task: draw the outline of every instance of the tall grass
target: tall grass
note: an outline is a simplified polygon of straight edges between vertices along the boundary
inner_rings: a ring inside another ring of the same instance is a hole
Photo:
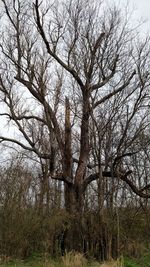
[[[87,265],[87,261],[84,256],[83,254],[71,252],[69,253],[68,253],[63,257],[62,258],[62,263],[63,263],[62,267],[86,267]]]
[[[38,258],[39,257],[32,258],[26,261],[12,261],[9,259],[3,259],[1,263],[0,261],[0,266],[3,267],[9,266],[12,267],[124,267],[123,260],[124,259],[119,259],[115,261],[113,260],[109,262],[106,262],[101,264],[97,262],[93,262],[89,263],[87,259],[85,258],[83,254],[72,252],[68,252],[70,253],[66,253],[62,258],[57,261],[53,260],[48,257],[48,255],[43,258],[44,257]]]
[[[83,254],[71,252],[62,257],[62,266],[60,267],[88,267],[86,266],[93,267],[124,267],[123,258],[121,258],[117,260],[116,261],[112,260],[108,262],[103,263],[103,264],[98,263],[88,264],[88,263]]]
[[[122,258],[120,259],[119,259],[115,261],[113,260],[102,264],[98,267],[124,267],[124,265],[123,258]]]

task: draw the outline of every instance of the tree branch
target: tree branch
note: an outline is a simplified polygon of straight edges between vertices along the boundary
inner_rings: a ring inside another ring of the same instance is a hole
[[[4,137],[2,136],[0,136],[0,143],[4,142],[7,141],[5,142],[10,142],[18,145],[24,149],[35,153],[41,158],[46,159],[50,159],[51,155],[47,154],[43,154],[38,151],[36,151],[38,150],[34,148],[36,147],[29,147],[25,145],[21,142],[16,140],[16,139]]]
[[[36,91],[33,87],[32,83],[23,79],[19,77],[15,77],[16,79],[17,80],[25,86],[26,86],[32,95],[44,106],[46,115],[50,115],[45,117],[47,117],[47,123],[48,127],[52,127],[51,126],[51,125],[49,126],[49,119],[51,120],[54,127],[54,131],[55,131],[56,138],[60,147],[60,150],[63,151],[64,146],[63,141],[61,137],[61,133],[60,128],[58,123],[54,112],[51,107],[46,101],[46,100],[40,93],[36,92]]]
[[[52,179],[61,181],[71,185],[73,185],[73,182],[71,178],[67,176],[66,175],[65,177],[63,173],[59,173],[59,174],[54,175],[56,176],[51,176]]]
[[[120,92],[127,87],[130,83],[130,82],[136,73],[135,69],[129,78],[128,81],[127,81],[121,86],[112,92],[102,98],[94,104],[92,108],[94,109],[95,108],[99,105],[101,104],[112,97],[113,96]]]
[[[143,191],[150,189],[150,184],[149,184],[146,186],[140,189],[139,189],[134,185],[132,181],[128,179],[128,176],[133,173],[132,172],[131,170],[128,171],[124,174],[120,175],[115,173],[114,172],[113,177],[112,177],[112,173],[109,171],[104,171],[102,172],[102,176],[107,177],[108,177],[115,178],[115,177],[120,179],[128,184],[129,186],[135,194],[143,198],[150,198],[150,194],[143,193]],[[93,181],[99,179],[100,175],[100,173],[90,174],[83,182],[82,185],[82,192],[85,192],[86,189],[89,184]]]
[[[113,168],[114,168],[118,161],[120,161],[122,158],[129,157],[136,154],[137,153],[139,152],[137,151],[133,152],[128,152],[124,154],[120,155],[119,155],[114,159]]]
[[[105,78],[102,82],[98,82],[98,83],[91,86],[91,91],[97,90],[98,89],[102,87],[109,82],[110,79],[114,76],[116,69],[117,62],[119,57],[119,55],[116,55],[116,57],[114,61],[111,73],[106,77]]]
[[[82,192],[85,192],[86,189],[89,184],[93,181],[99,179],[100,175],[100,173],[96,173],[89,175],[84,181],[83,179],[82,186]]]
[[[143,193],[143,191],[144,191],[150,188],[150,185],[148,185],[142,188],[143,189],[139,189],[132,183],[134,182],[130,182],[132,181],[128,179],[128,176],[133,172],[131,170],[127,171],[124,175],[120,176],[120,178],[121,180],[126,182],[135,194],[143,198],[150,198],[150,194]]]
[[[50,46],[45,33],[43,28],[41,24],[39,10],[39,6],[38,2],[40,1],[36,0],[34,6],[35,6],[36,16],[37,21],[36,21],[38,29],[47,49],[47,51],[61,66],[74,77],[77,82],[80,86],[82,89],[83,87],[84,86],[82,81],[75,70],[70,67],[57,56],[56,53],[51,50]]]
[[[97,163],[94,164],[87,164],[87,167],[90,169],[92,169],[100,165]],[[78,163],[79,163],[79,160],[75,158],[73,158],[73,162]],[[105,166],[105,164],[103,163],[101,163],[101,166]]]

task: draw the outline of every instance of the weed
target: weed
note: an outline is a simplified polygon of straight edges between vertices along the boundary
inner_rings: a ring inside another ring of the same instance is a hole
[[[63,267],[85,267],[87,263],[87,261],[84,256],[83,254],[71,252],[69,253],[68,253],[63,257],[62,258]]]

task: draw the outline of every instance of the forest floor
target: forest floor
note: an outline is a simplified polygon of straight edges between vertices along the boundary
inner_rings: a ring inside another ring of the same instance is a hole
[[[129,258],[126,257],[121,259],[122,260],[108,262],[106,263],[91,262],[87,262],[84,258],[80,256],[75,256],[77,257],[73,260],[70,256],[56,261],[56,260],[49,259],[47,258],[43,259],[40,257],[36,256],[29,258],[26,260],[13,260],[9,258],[6,259],[0,262],[0,267],[150,267],[150,253],[147,253],[147,254],[137,259],[131,258],[133,259]]]

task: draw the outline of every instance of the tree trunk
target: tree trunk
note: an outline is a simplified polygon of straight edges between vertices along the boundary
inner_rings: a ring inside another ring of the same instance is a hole
[[[72,185],[65,184],[65,207],[69,215],[69,223],[70,227],[66,230],[62,240],[63,246],[63,248],[62,255],[65,249],[65,251],[70,251],[75,250],[73,251],[83,252],[84,250],[84,240],[83,235],[84,237],[83,230],[83,196],[75,186],[71,184]]]

